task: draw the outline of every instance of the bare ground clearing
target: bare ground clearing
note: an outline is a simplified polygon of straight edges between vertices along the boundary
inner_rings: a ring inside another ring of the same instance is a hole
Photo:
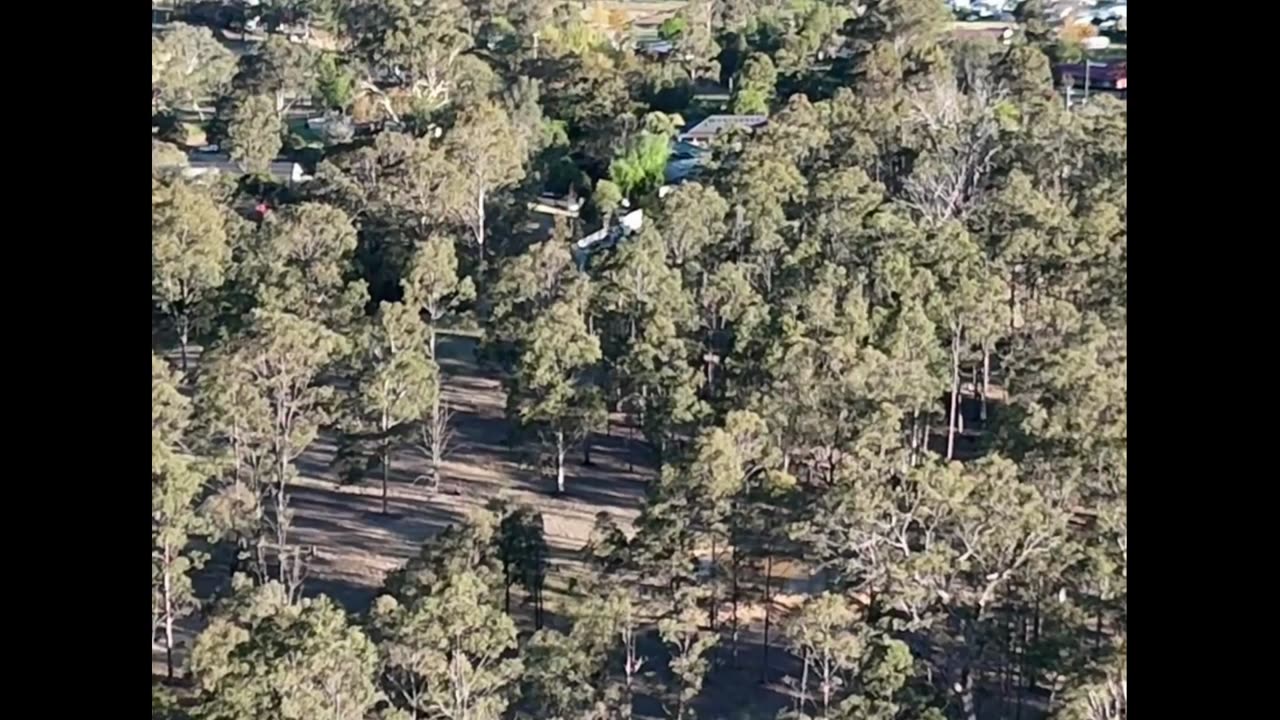
[[[426,471],[425,457],[413,449],[401,450],[393,460],[389,487],[390,513],[382,515],[380,475],[352,485],[340,485],[329,467],[335,449],[332,435],[321,435],[296,462],[300,477],[292,486],[291,505],[295,513],[289,542],[315,548],[303,591],[308,595],[328,594],[353,614],[367,610],[387,574],[416,554],[425,540],[498,497],[532,505],[543,513],[551,561],[544,598],[548,626],[565,627],[564,610],[578,595],[575,581],[585,574],[578,552],[586,541],[598,512],[607,511],[628,533],[642,506],[647,484],[656,474],[651,453],[641,443],[629,441],[621,415],[611,419],[612,433],[593,438],[592,466],[582,466],[580,453],[569,462],[565,496],[555,496],[551,479],[539,478],[536,468],[522,466],[520,449],[507,447],[508,424],[504,417],[505,397],[499,379],[481,371],[474,358],[475,338],[443,334],[439,344],[445,399],[455,410],[456,447],[446,463],[441,492],[433,492],[425,481],[414,482]],[[773,620],[767,673],[763,673],[763,607],[755,597],[739,602],[740,631],[736,658],[727,635],[715,652],[715,666],[695,704],[701,718],[771,718],[791,701],[783,677],[800,672],[797,661],[779,647],[779,623],[806,595],[819,589],[820,581],[800,565],[779,559],[774,562]],[[642,641],[653,674],[644,684],[655,689],[665,677],[664,648],[652,630]],[[180,667],[201,621],[191,618],[178,629]],[[661,705],[652,694],[636,698],[636,717],[663,717]],[[524,631],[533,626],[520,589],[513,588],[512,609]],[[208,567],[201,586],[211,588],[225,581],[226,565],[214,561]],[[164,675],[164,648],[153,645],[153,675]],[[726,597],[718,618],[722,629],[728,629],[730,607]],[[945,446],[945,435],[934,430],[933,443]]]

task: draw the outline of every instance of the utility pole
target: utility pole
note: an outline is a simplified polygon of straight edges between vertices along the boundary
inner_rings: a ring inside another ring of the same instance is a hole
[[[1091,64],[1086,51],[1084,59],[1085,71],[1084,104],[1088,102],[1090,88],[1089,85],[1090,68]]]
[[[1083,51],[1085,70],[1084,74],[1085,78],[1084,101],[1087,104],[1090,92],[1090,71],[1092,63],[1088,54],[1089,51],[1086,47]],[[1105,63],[1098,63],[1100,67],[1105,67]]]

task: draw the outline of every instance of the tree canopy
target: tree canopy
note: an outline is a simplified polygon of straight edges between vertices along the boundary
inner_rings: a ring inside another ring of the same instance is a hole
[[[963,40],[940,0],[694,0],[652,15],[623,3],[291,1],[259,3],[239,35],[202,27],[216,11],[198,3],[153,36],[153,390],[152,637],[165,676],[154,714],[208,718],[395,718],[612,720],[637,716],[913,719],[1127,717],[1127,116],[1123,93],[1100,91],[1071,104],[1056,94],[1054,65],[1075,50],[1043,3],[1024,2],[1008,44]],[[710,139],[681,132],[712,116],[764,115],[748,129],[727,121]],[[277,160],[298,166],[287,179],[270,173]]]

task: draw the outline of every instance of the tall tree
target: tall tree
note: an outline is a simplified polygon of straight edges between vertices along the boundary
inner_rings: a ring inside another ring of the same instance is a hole
[[[195,430],[202,452],[212,455],[222,452],[229,454],[229,467],[232,484],[237,487],[243,483],[256,493],[261,493],[270,471],[270,441],[272,421],[271,411],[263,396],[252,386],[247,369],[239,360],[232,347],[223,344],[214,346],[208,351],[196,377],[194,398],[196,426]]]
[[[178,378],[161,359],[152,354],[152,361],[152,580],[152,635],[162,626],[168,676],[172,679],[174,671],[174,622],[199,607],[189,575],[203,563],[203,555],[189,546],[190,534],[201,531],[204,524],[197,512],[196,502],[204,484],[204,477],[183,449],[184,437],[190,417],[190,402],[178,391]]]
[[[381,648],[383,684],[394,705],[407,711],[408,717],[447,720],[498,720],[511,702],[522,667],[520,659],[508,655],[518,646],[515,623],[493,602],[493,594],[476,572],[461,568],[431,594],[402,601],[388,594],[379,598],[373,612],[373,626]]]
[[[199,305],[210,299],[224,281],[231,256],[224,220],[224,212],[208,194],[179,178],[156,187],[153,193],[152,287],[154,301],[172,320],[177,331],[180,346],[182,370],[186,372],[188,365],[188,349],[193,318]]]
[[[716,252],[727,231],[726,218],[729,212],[729,205],[713,186],[688,181],[676,187],[664,200],[655,222],[658,232],[665,246],[667,262],[681,270],[687,287],[700,287],[703,273],[710,272],[706,258],[718,258]]]
[[[373,435],[382,475],[382,513],[388,512],[388,485],[392,455],[415,421],[437,402],[438,373],[426,350],[427,330],[415,308],[405,304],[383,302],[365,335],[358,344],[356,365],[357,369],[352,400],[357,432]]]
[[[669,665],[675,683],[669,695],[674,708],[668,706],[667,711],[675,720],[682,720],[692,716],[691,702],[700,692],[709,667],[709,662],[705,654],[718,643],[718,635],[700,629],[698,621],[699,614],[691,593],[682,593],[683,599],[678,600],[681,609],[658,622],[659,635],[669,647],[671,654]]]
[[[801,713],[809,702],[814,702],[822,718],[829,717],[839,691],[846,683],[845,677],[855,666],[863,650],[864,639],[856,632],[857,612],[845,596],[824,593],[806,601],[783,630],[792,643],[793,652],[802,659],[802,672],[798,702]],[[817,688],[818,697],[812,701],[809,697],[809,684],[811,675]]]
[[[279,35],[271,35],[254,52],[243,56],[241,60],[241,68],[235,80],[238,90],[249,95],[259,95],[271,97],[278,122],[284,123],[290,108],[299,100],[308,99],[313,95],[317,80],[316,67],[317,53],[309,44],[291,42]]]
[[[997,609],[1013,584],[1031,582],[1065,545],[1068,516],[1061,491],[1042,490],[1018,477],[1018,467],[1003,458],[989,457],[962,469],[957,465],[921,468],[918,487],[906,488],[911,515],[929,514],[933,531],[927,544],[891,550],[891,585],[885,601],[908,617],[929,627],[932,639],[946,648],[936,669],[955,695],[967,720],[977,718],[975,687],[981,671],[980,661],[996,634],[993,626],[998,622]],[[892,524],[900,527],[905,515]]]
[[[931,298],[938,326],[948,335],[951,357],[951,379],[946,460],[953,458],[960,410],[961,359],[968,355],[969,343],[975,341],[989,349],[1002,332],[1008,317],[1005,302],[1008,292],[1000,274],[996,272],[969,234],[962,228],[953,224],[946,227],[934,244],[940,255],[935,271],[941,292]]]
[[[715,39],[715,20],[717,0],[693,0],[680,9],[680,14],[686,21],[684,27],[675,37],[677,48],[676,59],[692,80],[696,80],[699,75],[714,76],[719,72],[718,62],[714,59],[720,54],[720,49]]]
[[[431,358],[435,359],[437,330],[441,321],[462,304],[475,298],[475,288],[471,277],[458,277],[458,263],[453,241],[448,238],[438,235],[432,235],[425,241],[418,244],[410,262],[409,271],[403,282],[406,303],[420,307],[426,316],[428,339],[428,348]]]
[[[524,50],[529,58],[536,61],[541,57],[541,40],[543,35],[549,28],[561,3],[556,2],[534,3],[511,2],[504,17],[510,26],[517,41],[510,44],[513,50]]]
[[[390,81],[409,92],[418,111],[427,115],[453,101],[464,52],[472,46],[473,40],[465,30],[466,20],[462,3],[452,0],[424,5],[407,0],[358,0],[345,3],[341,14],[343,30],[352,41],[353,52],[364,61],[369,71],[368,84],[372,86],[379,80]]]
[[[996,167],[1000,126],[996,109],[1006,98],[1005,90],[993,83],[986,68],[977,68],[965,82],[969,87],[961,89],[953,78],[937,79],[931,88],[911,94],[909,101],[908,129],[916,138],[912,142],[918,149],[910,177],[904,182],[904,198],[921,214],[926,227],[933,227],[952,218],[965,219],[987,186]]]
[[[500,267],[497,279],[489,290],[490,320],[484,347],[485,353],[508,369],[513,368],[521,338],[530,336],[529,325],[559,300],[577,298],[587,291],[587,279],[577,268],[570,251],[566,226],[560,225],[552,239],[530,245],[525,252],[504,262]]]
[[[475,575],[488,590],[488,603],[500,608],[502,600],[501,586],[502,570],[497,550],[498,517],[487,509],[469,514],[463,523],[449,526],[423,544],[419,553],[399,569],[388,574],[384,585],[385,591],[402,604],[409,604],[429,595],[436,594],[456,577],[467,572]]]
[[[596,686],[599,660],[588,653],[586,648],[572,636],[550,629],[543,629],[536,632],[524,647],[527,668],[522,683],[522,696],[533,711],[526,716],[558,720],[601,716],[601,698],[604,688]]]
[[[204,112],[200,104],[202,100],[219,96],[231,80],[235,70],[236,56],[214,38],[211,29],[179,23],[165,33],[152,39],[152,84],[153,108],[174,109],[183,106],[195,110],[203,121]]]
[[[663,238],[647,227],[614,252],[603,258],[598,271],[600,284],[592,299],[600,319],[598,325],[607,367],[622,398],[629,406],[640,411],[642,425],[661,446],[661,436],[694,418],[686,414],[700,412],[689,403],[696,403],[697,373],[688,365],[689,350],[678,336],[678,330],[693,328],[693,309],[691,300],[682,287],[678,271],[668,266]],[[689,402],[682,401],[683,390],[692,391]]]
[[[505,512],[499,525],[497,539],[498,554],[504,569],[504,610],[510,614],[510,586],[518,582],[524,587],[529,599],[533,604],[535,627],[541,629],[543,621],[542,592],[546,577],[548,562],[548,552],[541,513],[526,505],[522,505],[509,512]]]
[[[592,578],[583,601],[568,609],[574,625],[567,633],[545,628],[536,632],[524,649],[526,668],[522,686],[531,717],[587,720],[594,717],[600,720],[630,718],[633,684],[645,660],[638,655],[636,606],[633,600],[634,586],[605,589],[602,578]]]
[[[353,254],[357,245],[356,231],[349,216],[340,209],[322,203],[307,202],[284,208],[268,217],[260,227],[243,268],[245,289],[260,308],[291,313],[307,320],[321,323],[336,332],[347,333],[361,316],[368,297],[365,283],[354,278]]]
[[[488,250],[486,224],[489,203],[494,192],[517,182],[524,177],[527,150],[520,132],[501,105],[491,102],[484,102],[476,106],[464,109],[444,140],[444,150],[447,160],[454,164],[459,174],[456,185],[449,189],[456,195],[449,200],[452,213],[469,232],[482,270],[485,264]]]
[[[752,412],[732,411],[725,419],[725,426],[704,429],[699,435],[686,463],[674,469],[669,468],[660,479],[659,492],[682,503],[692,530],[710,545],[710,559],[711,577],[701,584],[708,596],[709,624],[714,631],[720,610],[721,554],[730,550],[729,541],[739,535],[732,523],[739,518],[732,508],[749,476],[764,469],[762,443],[768,432],[764,422]]]
[[[268,173],[271,162],[275,159],[283,145],[283,124],[270,97],[263,95],[247,95],[235,101],[228,123],[227,141],[230,157],[244,172],[262,175]]]
[[[734,91],[731,108],[735,114],[767,114],[776,89],[777,71],[770,57],[762,53],[756,53],[748,57],[739,73]]]
[[[217,720],[232,720],[249,717],[271,717],[293,720],[324,717],[336,720],[362,720],[379,699],[376,685],[377,657],[375,647],[357,626],[349,624],[346,615],[327,597],[290,603],[285,588],[273,582],[253,588],[242,589],[227,612],[214,618],[196,641],[191,664],[199,695],[199,716]]]
[[[508,414],[519,422],[521,427],[536,432],[554,455],[557,492],[565,492],[565,457],[570,449],[597,425],[603,403],[598,391],[589,381],[588,371],[602,357],[598,339],[588,331],[585,319],[585,298],[578,297],[558,301],[529,323],[526,332],[520,339],[520,353],[514,376],[508,382]]]
[[[253,402],[269,410],[270,422],[267,439],[272,464],[275,538],[279,577],[282,584],[290,580],[287,561],[290,514],[288,507],[288,484],[295,471],[291,464],[315,438],[319,428],[330,417],[332,389],[318,385],[319,374],[345,350],[346,340],[319,324],[288,313],[269,310],[255,310],[245,332],[231,340],[228,350]]]

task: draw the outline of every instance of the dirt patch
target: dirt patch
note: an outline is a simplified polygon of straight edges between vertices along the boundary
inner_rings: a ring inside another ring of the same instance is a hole
[[[613,433],[593,438],[592,465],[581,465],[580,456],[569,464],[565,495],[552,494],[553,484],[522,463],[523,449],[509,446],[510,426],[504,416],[505,396],[498,379],[483,372],[474,361],[475,338],[445,335],[438,342],[445,400],[455,411],[456,447],[445,463],[440,492],[435,492],[424,479],[427,457],[412,449],[401,450],[392,460],[388,493],[389,513],[381,514],[381,479],[372,477],[353,485],[340,485],[329,467],[335,451],[334,438],[326,435],[314,442],[297,462],[300,478],[294,483],[291,505],[295,513],[290,542],[308,546],[316,552],[304,587],[308,593],[325,591],[353,612],[366,608],[387,574],[414,555],[428,538],[499,497],[533,506],[543,513],[548,545],[564,553],[576,553],[587,540],[598,512],[608,511],[620,525],[629,528],[641,509],[647,482],[656,474],[643,448]],[[558,562],[553,560],[551,573],[556,575]],[[560,562],[573,564],[571,554]],[[623,420],[615,416],[614,427]]]

